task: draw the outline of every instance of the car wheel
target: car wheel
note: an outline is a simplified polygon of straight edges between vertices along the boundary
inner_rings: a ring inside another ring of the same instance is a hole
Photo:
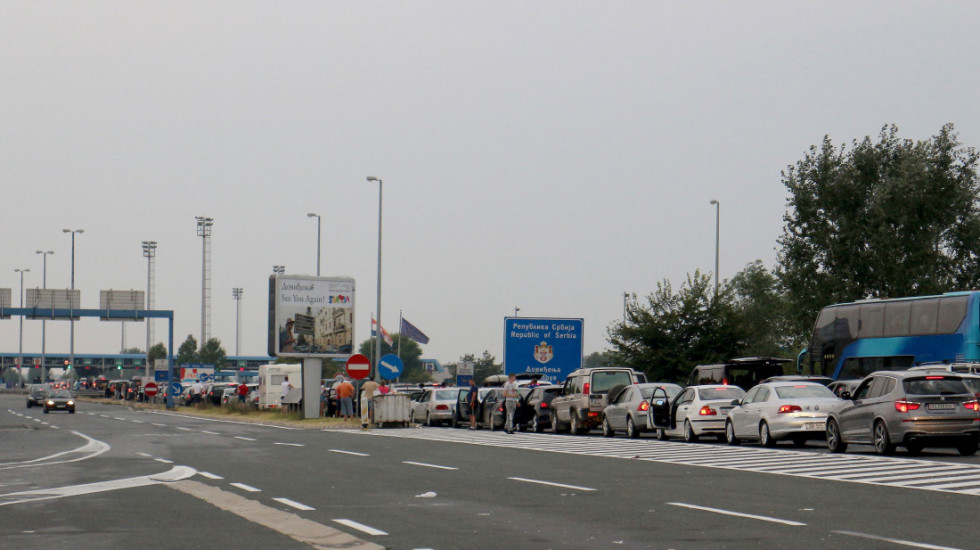
[[[772,436],[768,425],[764,420],[760,425],[760,442],[763,446],[768,447],[774,447],[776,444],[776,440]]]
[[[454,428],[458,428],[459,426],[459,424],[456,416],[455,413],[450,423],[451,427]]]
[[[669,436],[667,434],[665,429],[663,428],[658,428],[657,435],[658,440],[662,441],[666,441],[669,440]]]
[[[957,448],[960,455],[965,456],[971,456],[977,453],[978,449],[978,442],[976,438],[970,438],[964,443],[960,444]]]
[[[881,455],[890,455],[894,453],[895,445],[892,443],[885,423],[881,421],[877,421],[874,425],[873,430],[873,442],[876,452]]]
[[[410,414],[410,423],[412,424],[416,424],[416,416],[414,411],[413,410]]]
[[[602,425],[602,432],[603,436],[608,437],[614,437],[615,433],[609,424],[608,418],[604,418]]]
[[[554,434],[558,434],[562,432],[560,424],[558,420],[557,414],[553,409],[550,414],[551,429]]]
[[[49,409],[46,407],[45,406],[43,410],[44,414],[49,414]]]
[[[27,401],[27,407],[28,409],[32,407],[33,403],[31,401]]]
[[[738,445],[740,442],[735,433],[733,423],[727,420],[725,430],[725,438],[726,442],[730,445]]]
[[[827,422],[826,433],[826,437],[828,449],[832,453],[842,453],[846,451],[847,443],[843,442],[838,424],[835,419],[831,419]]]
[[[693,428],[689,420],[685,419],[684,424],[684,438],[685,442],[692,443],[697,442],[699,438],[697,434],[694,433]]]
[[[635,439],[639,437],[639,433],[632,418],[628,416],[627,420],[627,424],[626,428],[627,436],[632,439]]]
[[[68,410],[69,414],[73,414],[75,413],[75,409],[73,408],[72,408]]]
[[[570,426],[569,430],[571,435],[580,435],[581,433],[578,416],[574,411],[571,415]]]

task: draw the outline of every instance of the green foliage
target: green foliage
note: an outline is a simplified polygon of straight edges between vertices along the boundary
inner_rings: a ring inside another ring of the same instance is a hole
[[[157,343],[150,348],[148,355],[148,360],[152,366],[157,359],[167,359],[167,351],[166,346],[162,343]]]
[[[197,349],[197,341],[190,333],[178,349],[178,352],[176,360],[177,365],[181,365],[193,363],[200,363],[200,358]]]
[[[132,347],[128,348],[125,348],[123,351],[124,354],[143,354],[144,352],[143,350],[137,347]]]
[[[732,288],[726,284],[716,297],[711,277],[696,270],[676,294],[668,280],[658,283],[656,291],[648,296],[645,305],[636,300],[628,302],[626,320],[611,325],[608,330],[609,341],[613,347],[612,356],[617,364],[645,372],[651,381],[684,381],[695,364],[719,362],[739,355],[746,346],[746,335],[741,325]]]
[[[222,346],[220,340],[216,338],[211,338],[200,348],[198,355],[200,362],[206,364],[213,364],[217,368],[225,368],[227,365],[227,356],[226,352]]]
[[[896,126],[885,126],[874,143],[869,136],[849,147],[836,147],[827,137],[781,175],[790,194],[779,256],[779,279],[793,305],[790,334],[805,339],[821,306],[861,299],[923,295],[980,287],[980,209],[978,205],[980,190],[976,172],[978,156],[974,148],[963,148],[950,123],[928,141],[900,140]]]
[[[399,380],[408,383],[427,382],[431,381],[430,375],[422,366],[421,360],[422,350],[416,342],[407,337],[403,339],[399,333],[390,334],[394,343],[390,347],[382,338],[381,343],[381,356],[389,354],[398,354],[399,342],[401,343],[400,358],[405,366]],[[374,357],[375,343],[374,337],[362,342],[358,352],[370,358]]]
[[[734,305],[737,311],[738,322],[745,336],[745,348],[739,353],[745,356],[766,357],[795,357],[795,350],[805,346],[802,340],[793,340],[789,317],[792,309],[787,297],[780,289],[778,279],[762,264],[761,260],[756,260],[748,265],[740,272],[727,282],[734,294]]]
[[[594,352],[588,355],[584,358],[583,365],[584,368],[591,368],[609,366],[615,366],[615,359],[610,351],[604,351],[602,352]]]

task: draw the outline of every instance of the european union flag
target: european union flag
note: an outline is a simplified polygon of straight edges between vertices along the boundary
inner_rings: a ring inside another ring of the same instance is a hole
[[[426,344],[429,342],[429,338],[416,327],[402,317],[401,322],[400,333],[410,339],[420,344]]]

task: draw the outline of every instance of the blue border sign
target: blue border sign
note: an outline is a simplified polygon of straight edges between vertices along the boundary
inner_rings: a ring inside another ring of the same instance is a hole
[[[584,319],[508,317],[505,319],[504,342],[504,369],[506,374],[537,373],[542,374],[542,382],[561,382],[573,371],[582,367],[583,359]]]

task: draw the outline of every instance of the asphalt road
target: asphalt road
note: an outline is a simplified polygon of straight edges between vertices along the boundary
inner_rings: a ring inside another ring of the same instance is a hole
[[[355,431],[295,430],[86,403],[73,415],[26,410],[24,396],[0,395],[0,543],[3,548],[252,548],[384,548],[689,549],[831,548],[838,549],[978,549],[976,505],[980,496],[980,462],[942,451],[913,459],[902,456],[881,459],[865,451],[832,456],[814,446],[801,450],[637,440],[425,428]]]

